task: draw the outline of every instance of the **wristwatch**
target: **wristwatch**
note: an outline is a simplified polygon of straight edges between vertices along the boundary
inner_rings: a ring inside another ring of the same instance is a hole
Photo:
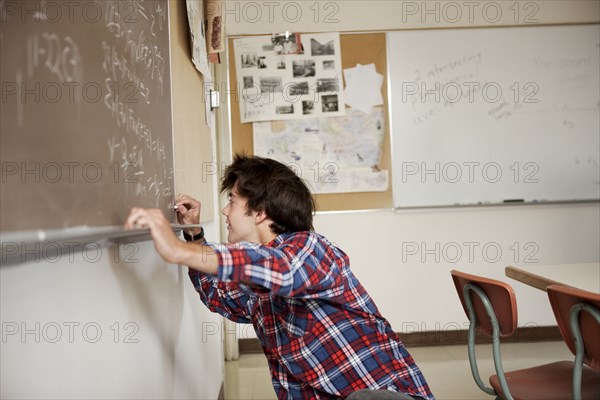
[[[182,231],[184,239],[189,242],[190,241],[196,241],[200,240],[204,238],[204,230],[202,226],[200,232],[196,235],[192,236],[185,232],[185,230]]]

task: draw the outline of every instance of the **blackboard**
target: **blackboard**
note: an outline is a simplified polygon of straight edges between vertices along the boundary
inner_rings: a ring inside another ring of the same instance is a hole
[[[600,199],[600,81],[599,74],[600,30],[598,24],[576,25],[397,31],[388,33],[389,73],[390,77],[394,207],[411,207],[484,204],[500,204],[506,202],[586,201]]]
[[[133,205],[162,208],[169,217],[175,218],[169,206],[173,199],[173,161],[168,4],[165,0],[141,1],[85,1],[81,2],[9,1],[0,3],[2,21],[0,32],[2,96],[1,123],[1,146],[2,178],[0,231],[6,232],[86,226],[90,227],[121,225]]]

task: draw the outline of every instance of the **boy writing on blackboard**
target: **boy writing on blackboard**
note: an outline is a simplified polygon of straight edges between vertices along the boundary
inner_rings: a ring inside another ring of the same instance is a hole
[[[124,226],[129,229],[138,226],[149,228],[158,252],[167,262],[189,266],[190,277],[203,302],[213,311],[239,323],[252,323],[267,358],[275,391],[279,399],[364,399],[387,398],[392,399],[433,398],[423,375],[388,323],[380,314],[373,301],[349,268],[349,259],[345,253],[313,230],[312,219],[315,208],[313,197],[304,182],[288,167],[274,160],[257,157],[237,156],[225,172],[220,189],[229,193],[229,202],[222,211],[226,218],[229,244],[206,243],[202,228],[184,231],[185,243],[175,236],[168,221],[160,210],[133,208]],[[187,196],[180,196],[176,202],[179,222],[185,224],[199,224],[201,203]]]

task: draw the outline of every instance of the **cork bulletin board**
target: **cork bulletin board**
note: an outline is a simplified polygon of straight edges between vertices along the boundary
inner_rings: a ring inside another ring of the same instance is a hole
[[[382,107],[384,111],[386,124],[384,143],[383,141],[380,169],[388,171],[390,184],[387,190],[383,192],[372,192],[321,194],[316,194],[317,211],[363,210],[392,208],[393,204],[392,195],[392,174],[389,117],[388,112],[386,33],[349,33],[340,35],[342,69],[351,68],[359,64],[375,64],[377,72],[383,75],[382,96],[384,100]],[[239,107],[233,95],[230,106],[231,118],[231,138],[233,154],[240,153],[253,154],[253,132],[251,123],[241,123]],[[244,87],[237,84],[238,80],[235,69],[235,62],[230,62],[229,71],[230,84],[231,88]],[[230,61],[235,56],[233,48],[233,38],[229,38],[229,47]]]

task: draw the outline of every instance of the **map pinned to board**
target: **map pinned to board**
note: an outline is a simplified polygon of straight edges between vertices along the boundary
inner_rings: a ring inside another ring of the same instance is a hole
[[[382,107],[375,107],[369,115],[358,111],[348,111],[346,116],[337,117],[265,122],[257,122],[253,124],[254,140],[254,154],[275,159],[293,168],[309,185],[314,193],[339,193],[385,191],[388,187],[388,171],[379,169],[383,141],[385,134],[385,121]]]

